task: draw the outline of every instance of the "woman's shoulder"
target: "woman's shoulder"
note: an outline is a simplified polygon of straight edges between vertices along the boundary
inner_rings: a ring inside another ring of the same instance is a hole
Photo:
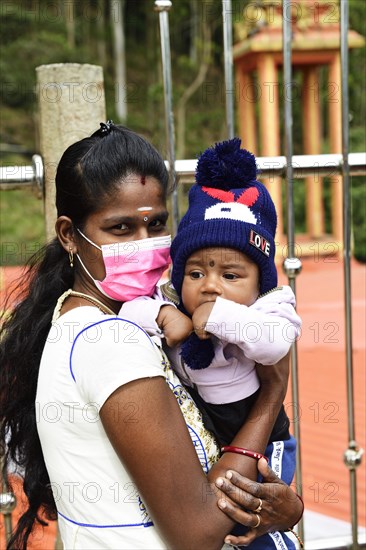
[[[111,315],[104,315],[95,308],[84,306],[69,311],[60,317],[54,324],[54,329],[63,334],[61,344],[60,353],[67,355],[67,369],[70,379],[76,384],[84,399],[102,404],[111,393],[120,386],[137,379],[164,375],[160,354],[154,342],[142,328],[126,319]]]
[[[115,361],[116,357],[133,357],[135,361],[143,355],[145,360],[150,359],[154,363],[158,354],[155,342],[142,327],[126,318],[116,315],[105,314],[93,306],[82,306],[68,311],[53,321],[47,342],[56,343],[67,348],[71,347],[71,356],[79,355],[88,358],[93,363],[97,361]]]

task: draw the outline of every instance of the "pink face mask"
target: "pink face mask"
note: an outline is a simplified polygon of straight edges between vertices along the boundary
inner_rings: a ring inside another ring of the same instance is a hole
[[[89,239],[78,229],[79,233],[91,244],[102,251],[106,274],[105,278],[101,281],[95,280],[88,271],[78,255],[77,256],[82,266],[99,290],[106,296],[116,301],[125,302],[140,296],[152,296],[156,286],[162,275],[170,264],[170,252],[171,236],[157,237],[104,245],[100,247]]]

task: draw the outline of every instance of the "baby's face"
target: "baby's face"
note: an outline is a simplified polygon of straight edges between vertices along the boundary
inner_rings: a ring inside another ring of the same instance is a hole
[[[191,316],[197,307],[206,302],[214,302],[218,296],[248,306],[253,304],[259,295],[259,270],[256,264],[249,259],[246,255],[235,249],[219,247],[202,249],[193,253],[186,262],[182,288],[182,301],[187,311]]]

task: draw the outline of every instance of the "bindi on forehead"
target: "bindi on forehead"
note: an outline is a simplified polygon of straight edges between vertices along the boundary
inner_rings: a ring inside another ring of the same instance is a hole
[[[209,267],[214,267],[215,265],[215,264],[214,260],[210,260],[209,263]]]
[[[146,176],[142,175],[140,180],[142,185],[145,185],[146,181]]]

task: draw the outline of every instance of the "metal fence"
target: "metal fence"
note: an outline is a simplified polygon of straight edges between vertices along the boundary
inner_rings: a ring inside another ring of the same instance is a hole
[[[31,188],[42,194],[44,184],[43,179],[44,167],[41,155],[35,154],[32,158],[32,164],[6,166],[0,167],[0,190],[11,190],[27,188]],[[291,160],[292,168],[292,177],[297,180],[309,175],[329,177],[343,173],[343,156],[339,154],[321,154],[317,155],[294,155]],[[287,160],[285,156],[275,157],[257,157],[256,161],[262,179],[278,176],[286,177],[287,167]],[[193,184],[197,160],[193,159],[175,160],[175,178],[177,183]],[[348,167],[350,176],[366,176],[366,153],[348,153]],[[167,160],[167,168],[171,165]]]
[[[350,176],[366,175],[366,153],[349,153],[348,98],[348,49],[347,45],[349,10],[348,0],[341,0],[341,26],[340,30],[342,94],[342,153],[323,155],[293,155],[292,117],[291,86],[292,79],[291,38],[291,18],[286,16],[291,7],[291,0],[283,0],[283,42],[284,82],[287,92],[287,100],[284,105],[285,131],[286,141],[285,145],[286,155],[275,157],[257,157],[257,164],[263,178],[281,176],[286,179],[287,195],[287,244],[288,256],[283,264],[290,286],[296,291],[295,280],[301,269],[301,261],[295,256],[294,235],[295,231],[293,194],[294,190],[294,179],[302,178],[307,175],[330,176],[341,173],[343,184],[343,207],[344,301],[346,332],[346,361],[348,416],[348,447],[345,452],[345,462],[350,472],[352,543],[353,550],[359,548],[358,536],[356,471],[361,462],[362,452],[356,441],[354,414],[351,305],[351,292],[350,269],[351,247]],[[196,160],[175,160],[175,150],[169,25],[168,12],[172,5],[171,0],[155,0],[155,8],[159,15],[164,86],[164,96],[168,158],[167,162],[170,172],[171,182],[182,183],[191,183],[194,179]],[[33,155],[31,165],[0,167],[0,190],[8,190],[33,187],[42,197],[44,169],[42,159],[39,155]],[[231,0],[222,0],[223,16],[225,79],[226,90],[233,89],[233,80]],[[15,505],[15,499],[4,479],[4,489],[0,497],[0,511],[4,514],[6,533],[11,532],[11,513]],[[298,406],[297,348],[294,343],[292,350],[292,390],[294,411]],[[226,106],[227,138],[232,137],[234,132],[234,113],[233,94],[226,93]],[[174,233],[179,219],[177,190],[172,197],[173,223]],[[296,481],[299,493],[302,486],[301,455],[297,455]],[[300,440],[300,424],[295,422],[295,437]],[[298,527],[299,536],[304,539],[304,531],[302,521]],[[350,548],[346,546],[337,544],[337,548]]]

